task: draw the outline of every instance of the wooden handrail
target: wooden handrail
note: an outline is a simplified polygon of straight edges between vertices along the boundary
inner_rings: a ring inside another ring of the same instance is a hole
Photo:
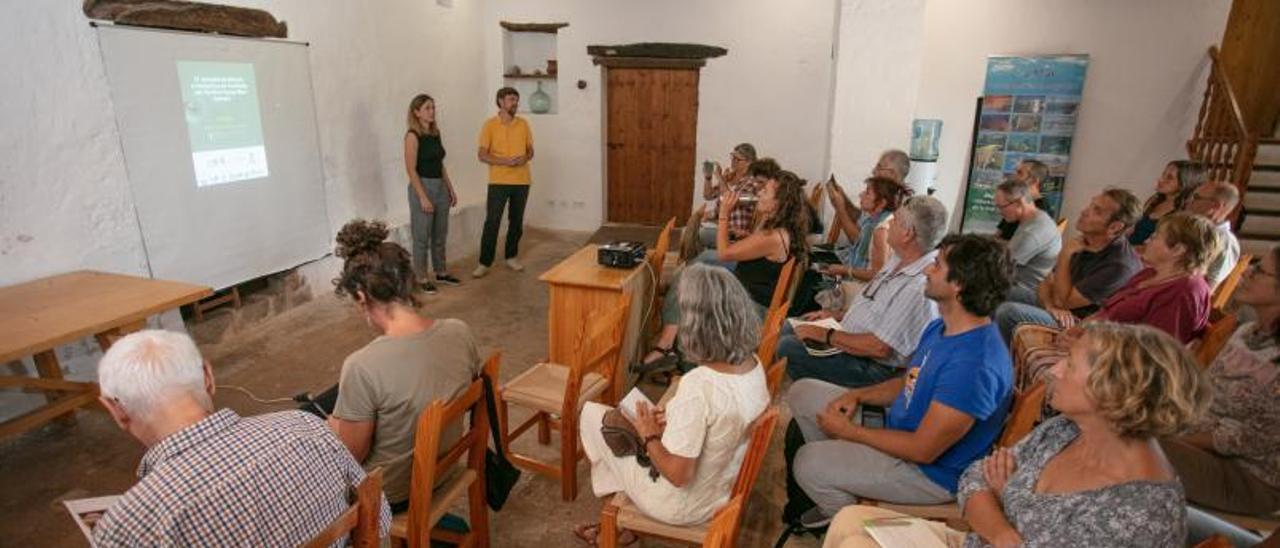
[[[1192,137],[1186,144],[1190,158],[1204,165],[1208,179],[1232,182],[1244,196],[1251,175],[1259,137],[1248,128],[1233,86],[1222,65],[1217,47],[1211,45],[1208,50],[1210,61],[1210,73]],[[1240,212],[1239,204],[1231,217],[1233,224]]]

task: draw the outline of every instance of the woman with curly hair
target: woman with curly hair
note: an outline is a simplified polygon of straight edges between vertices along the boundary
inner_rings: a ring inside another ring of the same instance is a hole
[[[384,468],[383,488],[394,512],[407,510],[415,430],[419,413],[435,400],[450,398],[468,386],[480,370],[479,350],[469,327],[457,319],[434,319],[421,315],[413,291],[416,282],[408,251],[397,244],[385,241],[389,232],[383,222],[356,220],[347,223],[338,234],[335,255],[345,261],[340,275],[334,281],[336,295],[350,298],[369,325],[380,335],[344,360],[338,384],[316,399],[315,406],[329,416],[329,424],[364,469]],[[442,448],[458,436],[458,431],[446,432]]]
[[[1053,388],[1048,403],[1061,414],[1045,422],[1011,449],[1002,448],[969,466],[961,478],[957,500],[972,531],[967,536],[938,524],[927,524],[941,540],[963,541],[964,546],[1183,546],[1187,514],[1181,482],[1155,439],[1186,432],[1209,407],[1210,383],[1185,347],[1163,332],[1146,326],[1096,322],[1083,325],[1083,335],[1074,341],[1069,356],[1052,367]],[[836,518],[826,540],[825,547],[876,546],[863,529],[864,520],[900,516],[874,507],[855,506],[844,509]]]
[[[809,221],[801,179],[794,173],[783,170],[764,182],[757,196],[757,212],[761,219],[755,230],[740,240],[730,242],[730,213],[742,197],[734,190],[721,197],[716,238],[716,254],[719,261],[736,263],[733,274],[747,290],[761,317],[769,305],[781,271],[786,262],[794,258],[799,263],[807,253],[805,238]],[[663,328],[653,348],[636,371],[643,372],[669,368],[680,362],[674,348],[679,322],[678,291],[668,290],[662,311]],[[673,279],[671,288],[678,287]]]
[[[1156,229],[1158,221],[1168,214],[1182,210],[1184,204],[1197,187],[1205,181],[1206,172],[1202,164],[1185,160],[1177,160],[1168,163],[1156,183],[1156,193],[1145,202],[1142,216],[1135,225],[1130,236],[1130,243],[1134,246],[1143,246]]]

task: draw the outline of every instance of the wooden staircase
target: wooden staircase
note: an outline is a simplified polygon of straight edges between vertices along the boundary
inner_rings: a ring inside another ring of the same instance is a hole
[[[1217,47],[1211,46],[1208,51],[1211,62],[1210,73],[1193,135],[1186,143],[1190,158],[1205,165],[1209,180],[1229,181],[1239,189],[1242,199],[1232,216],[1233,226],[1241,242],[1242,252],[1262,256],[1280,242],[1280,140],[1276,136],[1260,139],[1256,130],[1248,127],[1232,84],[1222,67]]]
[[[1242,253],[1249,253],[1259,257],[1280,243],[1280,138],[1272,137],[1259,140],[1257,152],[1252,168],[1252,174],[1244,193],[1242,213],[1238,220],[1237,233],[1241,241]]]

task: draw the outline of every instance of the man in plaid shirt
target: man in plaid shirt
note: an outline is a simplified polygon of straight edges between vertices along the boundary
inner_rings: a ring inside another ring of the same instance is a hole
[[[141,480],[108,510],[92,532],[96,546],[295,546],[310,540],[349,507],[348,494],[365,476],[360,466],[321,420],[298,410],[244,418],[229,409],[212,412],[213,376],[188,335],[162,331],[142,331],[122,338],[107,351],[99,366],[101,401],[120,426],[148,447],[137,472]],[[381,501],[380,534],[386,536],[392,515],[384,496]]]

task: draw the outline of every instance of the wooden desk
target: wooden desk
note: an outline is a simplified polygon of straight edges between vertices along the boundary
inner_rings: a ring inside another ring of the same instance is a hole
[[[90,271],[79,271],[0,288],[0,364],[32,355],[40,377],[0,376],[0,388],[17,387],[30,391],[44,391],[48,404],[0,424],[0,437],[21,433],[55,419],[73,425],[75,409],[95,403],[98,396],[98,383],[65,381],[53,348],[93,334],[103,351],[124,334],[141,329],[148,317],[198,300],[212,294],[211,288],[182,283]]]
[[[645,314],[658,314],[659,310],[646,310],[655,281],[644,265],[629,269],[607,268],[596,263],[598,245],[589,244],[541,275],[539,280],[548,283],[550,294],[548,316],[549,346],[549,361],[563,364],[578,364],[585,358],[578,355],[575,342],[586,321],[598,310],[623,304],[623,296],[629,292],[631,305],[620,358],[615,365],[615,380],[610,394],[606,394],[609,404],[619,401],[630,380],[628,365],[638,358],[641,334]]]

